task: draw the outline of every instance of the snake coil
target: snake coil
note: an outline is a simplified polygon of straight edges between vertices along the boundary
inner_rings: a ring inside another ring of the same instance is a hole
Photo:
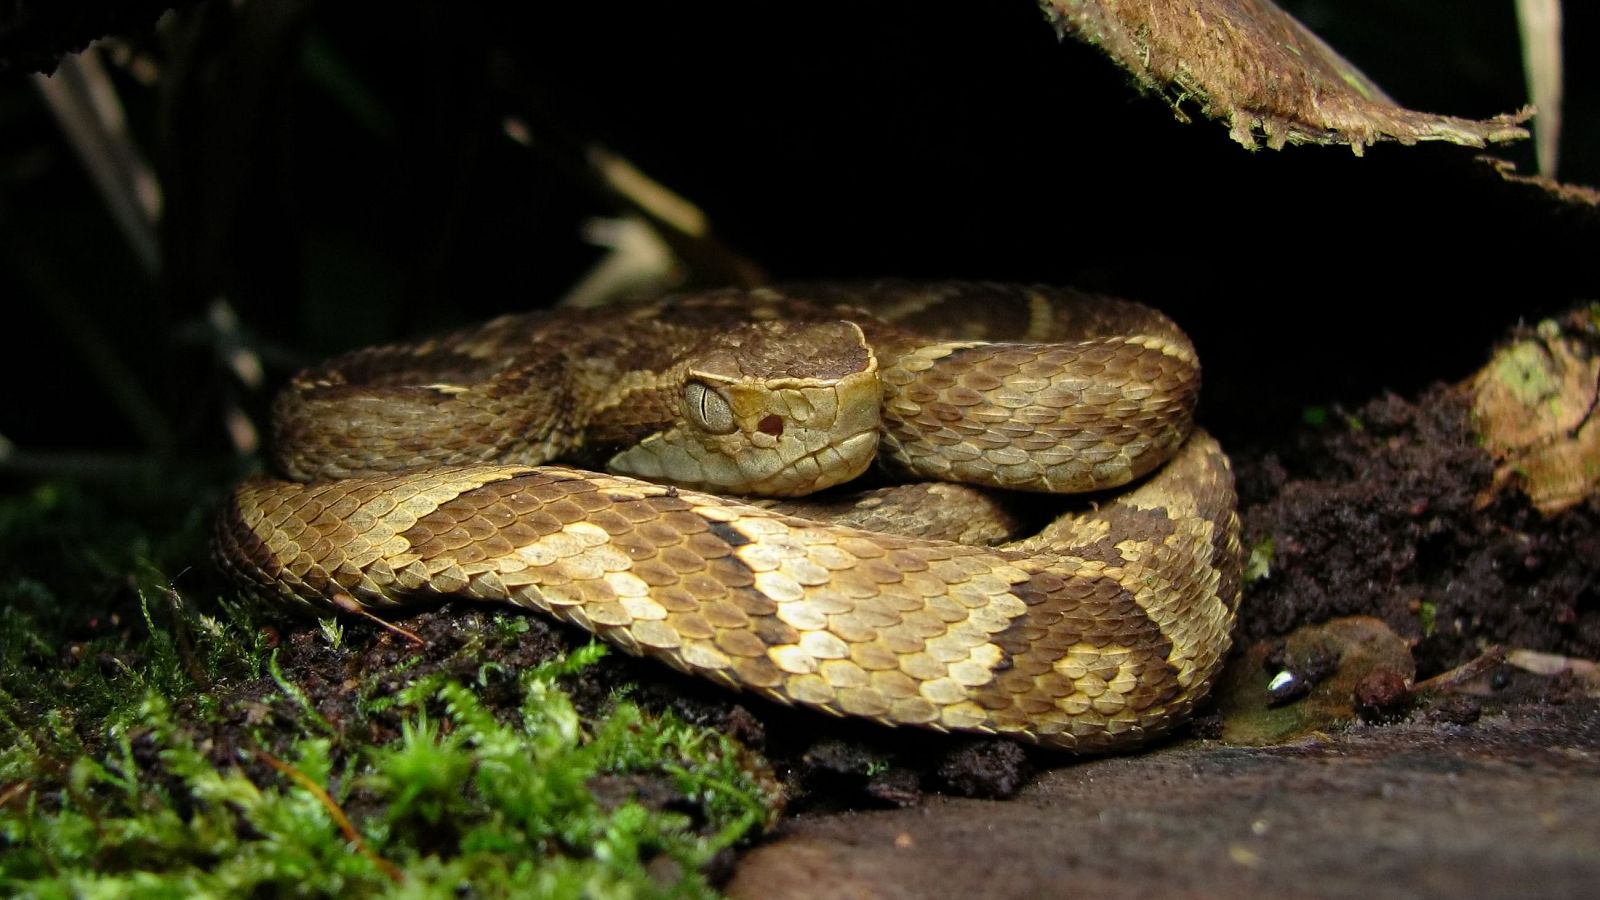
[[[291,480],[260,476],[239,486],[218,520],[215,543],[224,568],[258,595],[316,606],[382,610],[444,594],[518,603],[571,622],[628,651],[771,699],[891,724],[1002,734],[1076,752],[1126,748],[1170,729],[1203,697],[1226,654],[1240,587],[1241,556],[1231,474],[1217,442],[1191,426],[1200,373],[1191,344],[1168,319],[1139,305],[1052,289],[990,284],[886,282],[702,293],[607,309],[512,316],[429,341],[354,352],[300,373],[276,408],[277,468]],[[979,531],[963,483],[1035,492],[1100,491],[1138,481],[1026,537],[992,546],[959,542]],[[875,494],[850,526],[702,492],[786,497],[807,494],[854,479],[870,467],[891,477],[956,483],[908,488],[935,517]],[[613,473],[545,465],[555,459]]]

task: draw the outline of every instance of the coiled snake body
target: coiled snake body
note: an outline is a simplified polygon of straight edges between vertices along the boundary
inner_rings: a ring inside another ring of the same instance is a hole
[[[1215,441],[1190,427],[1199,374],[1191,344],[1164,316],[1120,301],[1015,285],[890,283],[716,292],[601,310],[514,316],[428,342],[356,352],[301,373],[280,398],[276,414],[278,467],[294,481],[258,477],[239,487],[217,523],[217,548],[225,569],[260,594],[322,606],[382,609],[430,596],[459,595],[533,606],[677,668],[781,701],[892,724],[996,733],[1081,752],[1123,748],[1170,729],[1204,694],[1225,656],[1240,587],[1240,549],[1231,474]],[[902,532],[885,534],[699,492],[795,496],[850,480],[873,465],[895,477],[993,485],[1034,492],[1096,490],[1144,480],[1024,539],[989,547],[947,540],[976,531],[957,484],[915,489],[942,518],[899,523],[898,507],[875,495],[855,521]],[[542,465],[556,458],[618,474]]]

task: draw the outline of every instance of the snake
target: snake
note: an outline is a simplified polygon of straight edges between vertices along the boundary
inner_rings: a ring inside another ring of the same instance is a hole
[[[275,401],[271,469],[238,485],[216,520],[214,544],[221,565],[249,594],[307,609],[391,613],[415,602],[462,596],[538,609],[631,653],[772,701],[895,726],[996,735],[1077,753],[1125,750],[1172,731],[1204,697],[1227,654],[1243,577],[1239,525],[1230,465],[1216,440],[1193,424],[1200,370],[1192,343],[1167,316],[1133,302],[1063,288],[993,283],[880,281],[711,290],[586,309],[513,314],[431,339],[354,351],[300,371]],[[990,492],[1061,504],[1065,509],[1032,535],[985,527]]]

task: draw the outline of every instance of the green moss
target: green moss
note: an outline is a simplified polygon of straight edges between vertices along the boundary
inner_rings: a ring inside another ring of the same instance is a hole
[[[1303,409],[1301,415],[1302,423],[1315,428],[1321,428],[1327,424],[1332,413],[1329,408],[1322,406],[1311,406]],[[1349,413],[1339,412],[1338,414],[1349,430],[1354,431],[1364,431],[1364,423],[1357,417]]]
[[[261,892],[325,895],[443,896],[469,885],[476,896],[710,895],[702,872],[714,855],[762,826],[770,815],[762,788],[739,764],[738,751],[719,735],[621,703],[600,721],[584,722],[556,681],[599,652],[595,649],[573,663],[541,667],[518,676],[524,700],[512,722],[499,721],[468,686],[439,675],[417,680],[403,689],[401,705],[409,711],[398,737],[351,757],[317,726],[294,738],[282,760],[257,747],[220,761],[203,746],[161,692],[144,690],[129,722],[107,725],[100,753],[74,755],[64,774],[54,767],[65,760],[30,754],[39,763],[25,776],[11,760],[11,796],[0,814],[0,889],[42,896],[235,896]],[[631,798],[605,808],[590,789],[594,780],[624,776],[666,779],[695,807],[691,812],[651,808]],[[347,832],[337,818],[346,807],[360,809]]]
[[[1437,604],[1427,601],[1423,601],[1419,604],[1418,611],[1419,622],[1424,637],[1430,637],[1434,634],[1437,622]]]
[[[1521,341],[1501,350],[1490,364],[1490,377],[1505,387],[1519,404],[1531,408],[1537,407],[1559,392],[1559,386],[1549,368],[1549,356],[1539,343],[1532,341]]]
[[[1275,539],[1269,534],[1251,547],[1244,571],[1243,577],[1244,583],[1248,584],[1260,579],[1270,577],[1271,564],[1275,548]]]
[[[0,502],[0,539],[14,537],[53,564],[35,572],[24,553],[5,560],[10,578],[0,588],[0,892],[42,897],[381,896],[704,896],[714,893],[705,871],[716,854],[758,832],[774,815],[775,800],[746,753],[719,734],[615,700],[593,716],[581,715],[562,684],[605,653],[597,644],[519,673],[495,663],[424,667],[409,653],[377,672],[337,670],[337,660],[358,660],[343,622],[327,622],[298,641],[293,663],[276,629],[253,607],[222,601],[198,612],[164,574],[204,554],[202,517],[159,540],[130,540],[127,529],[100,529],[104,508],[69,486]],[[508,640],[529,630],[527,618],[509,612],[486,621],[483,641]],[[308,677],[307,658],[319,653],[336,663]],[[334,674],[334,687],[305,680]],[[493,705],[481,693],[493,683]]]

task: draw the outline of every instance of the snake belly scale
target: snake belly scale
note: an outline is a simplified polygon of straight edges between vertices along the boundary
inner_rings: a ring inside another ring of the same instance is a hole
[[[276,412],[277,467],[295,480],[258,476],[239,487],[217,521],[216,544],[224,568],[260,596],[320,606],[382,610],[445,594],[517,603],[571,622],[628,651],[770,699],[890,724],[1001,734],[1078,752],[1125,748],[1172,729],[1204,695],[1226,655],[1240,587],[1241,556],[1231,474],[1217,442],[1190,424],[1199,372],[1190,343],[1164,316],[1132,304],[1057,290],[1005,285],[885,283],[710,292],[603,311],[514,316],[423,343],[360,351],[302,372],[282,395]],[[871,466],[897,479],[932,479],[1040,492],[1099,490],[1138,481],[1031,535],[992,546],[955,542],[944,526],[909,521],[888,533],[808,518],[703,491],[795,496],[849,481]],[[557,458],[614,474],[544,463]]]

